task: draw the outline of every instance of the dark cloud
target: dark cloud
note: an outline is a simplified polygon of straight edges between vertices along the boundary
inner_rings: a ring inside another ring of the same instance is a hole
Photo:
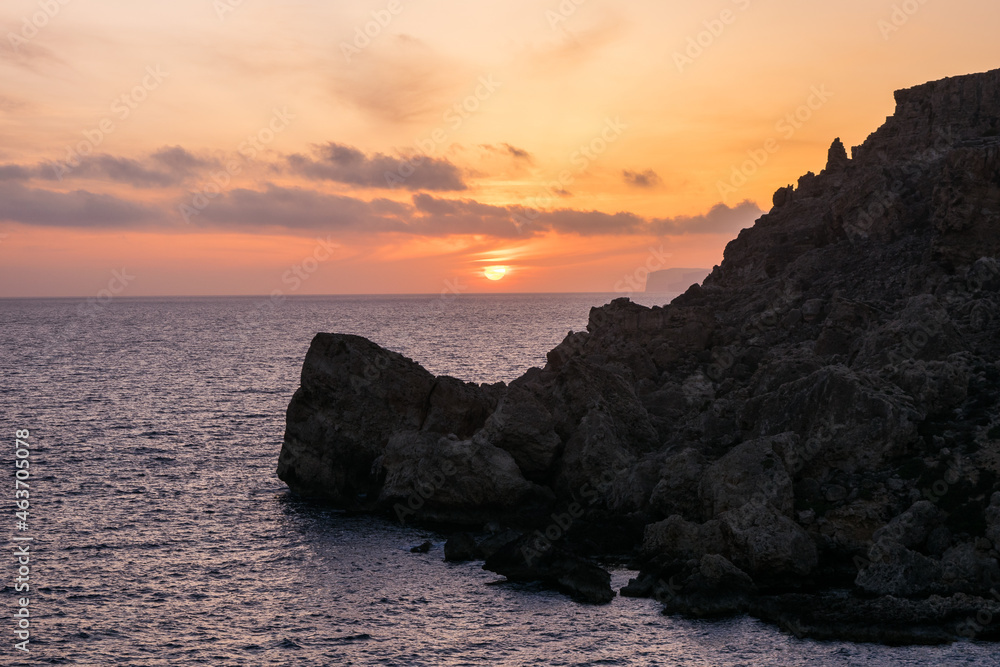
[[[683,216],[672,218],[661,218],[650,220],[650,228],[659,235],[703,234],[736,234],[742,229],[752,226],[755,220],[764,213],[754,202],[747,200],[732,208],[722,203],[715,205],[707,214],[696,216]]]
[[[141,227],[166,219],[159,209],[107,195],[78,190],[66,193],[25,187],[18,183],[0,182],[0,220],[40,226],[111,228]]]
[[[583,236],[626,235],[735,234],[761,214],[759,207],[748,201],[732,208],[720,203],[704,215],[650,219],[628,212],[608,213],[565,208],[545,211],[528,210],[521,207],[491,205],[468,199],[446,199],[427,193],[416,193],[408,203],[381,198],[368,200],[298,188],[270,185],[261,190],[235,189],[216,196],[189,218],[198,227],[264,232],[286,230],[293,232],[323,230],[348,234],[399,233],[435,237],[470,235],[507,239],[526,238],[550,232]],[[154,224],[179,224],[181,206],[192,207],[190,195],[173,203],[172,210],[81,190],[66,193],[27,187],[22,183],[2,175],[23,176],[16,166],[0,167],[0,220],[36,225],[78,227],[145,227]]]
[[[662,180],[658,174],[650,168],[641,172],[637,172],[624,169],[623,174],[625,182],[635,187],[646,188],[654,188],[662,185]]]
[[[573,233],[584,236],[596,235],[635,234],[647,231],[645,220],[635,214],[623,212],[608,214],[596,211],[580,211],[569,209],[562,209],[542,214],[539,219],[544,224],[561,233]]]
[[[33,175],[33,169],[15,164],[7,164],[5,165],[0,165],[0,181],[20,181],[29,180]]]
[[[503,143],[498,146],[490,144],[481,144],[480,147],[486,151],[492,153],[498,153],[503,155],[512,157],[516,160],[523,161],[530,164],[534,161],[532,156],[527,150],[516,147],[508,143]]]
[[[452,200],[436,198],[426,194],[418,194],[413,196],[414,211],[408,231],[426,235],[437,236],[453,234],[477,234],[500,238],[511,238],[532,233],[534,229],[534,224],[522,229],[523,223],[519,223],[512,208],[479,203],[473,200]]]
[[[179,146],[161,148],[150,155],[151,159],[176,173],[188,175],[213,166],[217,166],[217,161],[200,158]]]
[[[201,216],[205,222],[237,225],[264,226],[366,232],[395,232],[438,237],[450,235],[482,235],[497,238],[525,238],[550,231],[583,236],[610,235],[666,235],[733,232],[751,224],[761,211],[748,201],[733,209],[721,204],[702,216],[649,220],[629,212],[609,213],[565,209],[534,211],[512,206],[497,206],[466,199],[444,199],[425,193],[414,194],[411,205],[382,199],[370,202],[350,197],[318,193],[308,190],[271,187],[264,191],[238,190],[211,204]]]
[[[176,186],[183,182],[183,176],[172,171],[164,171],[150,166],[148,162],[125,158],[120,158],[105,154],[99,154],[80,158],[77,166],[65,165],[69,170],[60,177],[55,168],[51,169],[51,177],[58,180],[69,178],[78,178],[110,181],[129,185],[140,188],[150,188]]]
[[[199,224],[217,224],[229,227],[316,229],[380,232],[405,230],[405,220],[412,210],[410,206],[383,199],[367,201],[344,196],[326,194],[299,188],[285,188],[272,185],[262,191],[236,189],[213,201],[194,219]]]
[[[288,165],[294,173],[316,180],[328,180],[361,187],[382,189],[400,187],[411,190],[450,191],[459,191],[467,189],[459,168],[446,159],[423,157],[419,164],[411,167],[407,160],[396,158],[380,153],[369,156],[356,148],[331,142],[316,148],[314,158],[295,153],[287,158]]]
[[[51,162],[34,165],[24,165],[12,164],[0,165],[0,180],[25,180],[60,181],[72,179],[96,180],[126,184],[139,188],[166,188],[180,185],[209,167],[218,165],[215,161],[199,158],[178,146],[163,148],[142,159],[125,158],[104,154],[97,154],[77,158],[75,163],[63,162]]]
[[[523,149],[516,147],[504,142],[503,146],[507,151],[511,155],[515,158],[529,162],[533,161],[532,157],[529,152]]]

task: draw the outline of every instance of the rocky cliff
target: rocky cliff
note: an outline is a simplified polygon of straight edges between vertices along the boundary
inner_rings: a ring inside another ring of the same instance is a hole
[[[1000,639],[1000,106],[999,70],[934,82],[896,93],[897,112],[849,156],[839,139],[832,144],[826,168],[774,193],[774,208],[727,246],[723,262],[703,281],[663,308],[646,308],[621,299],[591,311],[587,332],[572,333],[548,355],[546,368],[530,370],[509,385],[480,386],[431,375],[413,362],[357,337],[318,334],[304,363],[301,386],[290,404],[278,474],[294,491],[349,507],[381,509],[399,518],[467,523],[501,520],[525,533],[507,558],[551,563],[588,555],[630,554],[642,572],[622,593],[661,598],[667,612],[702,616],[748,612],[803,635],[889,642],[938,642],[961,636]],[[530,577],[518,563],[493,565]]]

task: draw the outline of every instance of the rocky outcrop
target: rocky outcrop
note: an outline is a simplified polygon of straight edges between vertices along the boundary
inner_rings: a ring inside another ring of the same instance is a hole
[[[550,544],[533,535],[526,535],[503,546],[486,560],[483,568],[502,575],[512,582],[542,582],[583,602],[594,604],[606,604],[616,596],[610,585],[611,577],[606,570],[558,546]]]
[[[302,386],[292,400],[278,472],[294,491],[347,506],[407,510],[406,519],[464,521],[499,519],[529,536],[541,532],[553,548],[535,569],[507,563],[502,569],[570,591],[558,572],[593,573],[573,558],[614,552],[634,559],[641,572],[622,594],[656,596],[669,612],[696,615],[748,612],[804,635],[893,642],[937,642],[961,636],[995,638],[1000,623],[982,624],[1000,600],[1000,70],[939,81],[896,93],[897,113],[850,154],[838,139],[829,149],[826,168],[774,193],[774,208],[731,242],[709,277],[663,307],[645,308],[622,298],[591,311],[587,331],[572,333],[547,355],[547,362],[506,386],[478,386],[433,376],[401,356],[352,336],[317,335],[303,368]]]
[[[448,377],[435,377],[413,361],[357,336],[333,334],[316,334],[302,368],[301,385],[287,409],[285,439],[278,462],[278,476],[295,492],[305,496],[326,499],[345,506],[365,505],[376,496],[379,485],[372,466],[384,453],[391,436],[404,432],[416,432],[463,437],[470,436],[481,428],[496,406],[503,387],[470,384]]]

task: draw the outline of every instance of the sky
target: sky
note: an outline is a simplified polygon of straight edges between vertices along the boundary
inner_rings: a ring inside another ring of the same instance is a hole
[[[475,292],[622,292],[639,291],[650,269],[714,267],[727,243],[770,207],[773,191],[823,167],[833,138],[857,146],[894,111],[893,91],[934,79],[1000,68],[996,37],[1000,6],[991,0],[719,0],[692,2],[584,0],[377,0],[371,1],[267,0],[4,0],[0,19],[0,297],[333,294]]]

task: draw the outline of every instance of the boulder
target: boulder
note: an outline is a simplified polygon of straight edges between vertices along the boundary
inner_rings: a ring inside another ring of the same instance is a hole
[[[446,377],[436,378],[416,363],[358,336],[335,334],[316,334],[302,367],[301,384],[288,407],[284,440],[278,462],[277,474],[292,490],[300,495],[324,499],[341,506],[354,506],[373,496],[377,490],[377,480],[371,475],[373,462],[382,455],[390,437],[401,430],[426,430],[466,437],[478,430],[496,405],[497,398],[494,391]]]
[[[479,439],[460,440],[455,437],[419,431],[403,431],[392,436],[376,465],[383,480],[378,503],[401,520],[420,519],[471,524],[478,524],[500,512],[511,510],[524,503],[546,497],[545,490],[525,480],[510,454]]]
[[[616,596],[610,585],[611,577],[607,571],[587,560],[571,553],[534,535],[526,535],[505,545],[487,559],[482,568],[506,577],[509,581],[528,582],[538,582],[568,595],[579,601],[594,604],[606,604]]]
[[[937,589],[942,575],[941,563],[909,549],[895,541],[885,539],[874,544],[868,554],[869,561],[859,572],[855,581],[856,585],[872,594],[910,597],[929,594]]]
[[[700,520],[702,516],[702,503],[699,497],[699,487],[706,465],[705,456],[692,447],[664,458],[660,471],[659,478],[652,490],[649,499],[650,509],[658,515],[668,517],[677,513],[688,520]]]
[[[919,550],[923,547],[934,529],[940,526],[948,515],[928,500],[919,500],[905,511],[894,518],[873,534],[872,540],[877,543],[885,541],[892,541],[897,542],[907,548]]]
[[[474,560],[477,556],[478,552],[476,540],[470,533],[464,532],[452,534],[446,542],[444,548],[444,552],[445,560],[451,562],[460,562]]]
[[[791,516],[794,502],[792,481],[787,472],[782,458],[774,450],[774,440],[770,438],[762,438],[741,443],[706,469],[700,483],[699,495],[703,504],[704,516],[711,518],[730,510],[740,508],[752,500],[768,503],[784,515]]]
[[[769,504],[754,500],[739,508],[722,513],[717,516],[723,531],[731,561],[745,569],[757,581],[777,580],[793,576],[802,576],[810,574],[818,564],[818,553],[815,543],[800,526]]]
[[[700,524],[691,522],[678,515],[673,515],[667,519],[646,526],[641,551],[646,558],[658,557],[679,560],[699,559],[705,554],[727,554],[727,543],[720,520],[713,520]]]
[[[745,612],[749,606],[751,597],[757,590],[750,576],[734,565],[723,556],[715,554],[706,554],[700,560],[697,566],[676,593],[658,599],[664,602],[664,612],[669,613],[676,613],[699,618],[724,616]]]

